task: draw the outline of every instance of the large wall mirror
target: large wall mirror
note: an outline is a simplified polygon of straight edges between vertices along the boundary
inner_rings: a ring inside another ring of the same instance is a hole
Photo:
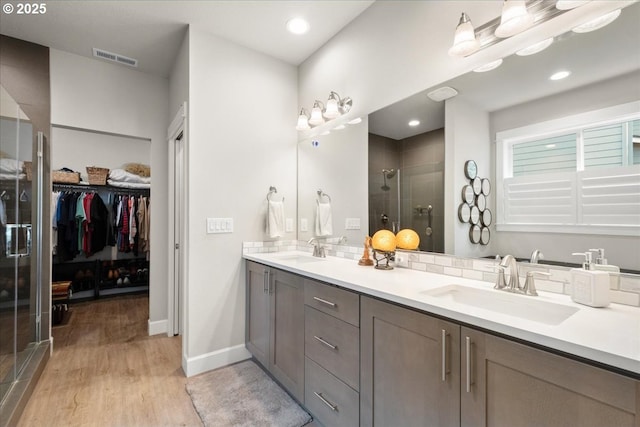
[[[458,220],[461,188],[469,182],[464,173],[465,162],[472,159],[477,163],[477,175],[491,182],[492,189],[485,201],[487,208],[496,213],[496,187],[504,184],[495,181],[496,149],[496,133],[511,129],[640,100],[640,56],[637,24],[640,20],[640,4],[635,3],[623,9],[619,17],[609,25],[589,33],[568,32],[555,38],[551,45],[537,54],[526,56],[515,55],[505,58],[498,68],[484,72],[472,72],[430,88],[371,114],[363,123],[367,130],[347,142],[358,154],[345,151],[326,159],[327,163],[309,165],[307,156],[299,155],[299,171],[313,168],[319,180],[323,174],[341,177],[343,199],[355,212],[363,200],[362,185],[351,186],[353,180],[360,182],[363,166],[367,172],[367,215],[363,217],[359,233],[352,233],[348,243],[355,246],[367,235],[380,228],[413,228],[420,234],[422,251],[447,253],[465,257],[489,257],[508,254],[527,259],[535,248],[543,252],[546,260],[579,263],[570,253],[604,247],[609,262],[627,270],[640,271],[640,238],[636,235],[574,234],[531,232],[496,231],[495,217],[490,227],[491,239],[487,245],[474,245],[469,240],[469,225]],[[458,94],[444,101],[432,101],[427,94],[443,87],[452,87]],[[571,71],[569,77],[562,80],[549,80],[550,75],[561,70]],[[299,194],[313,194],[314,189],[299,180]],[[351,157],[342,170],[337,168],[346,154]],[[300,212],[309,201],[299,196]],[[344,234],[343,223],[335,231],[336,236]],[[309,149],[303,141],[298,152]]]

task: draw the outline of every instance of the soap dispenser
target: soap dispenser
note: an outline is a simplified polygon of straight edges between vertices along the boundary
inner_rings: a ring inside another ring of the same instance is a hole
[[[609,273],[610,277],[610,289],[619,289],[620,273],[620,267],[608,264],[607,260],[604,255],[604,248],[599,248],[597,249],[590,249],[590,251],[596,252],[596,257],[593,264],[593,268],[596,270],[605,271]]]
[[[609,305],[610,301],[609,289],[610,283],[609,274],[605,271],[596,270],[593,268],[592,255],[591,251],[583,253],[573,253],[573,255],[584,256],[585,260],[583,264],[583,268],[574,268],[570,270],[572,288],[571,297],[574,302],[594,307],[605,307]]]

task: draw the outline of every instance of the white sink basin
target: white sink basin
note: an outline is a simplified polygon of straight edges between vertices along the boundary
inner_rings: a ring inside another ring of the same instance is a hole
[[[474,307],[545,324],[552,325],[558,325],[577,312],[578,308],[540,300],[533,296],[517,295],[497,290],[489,290],[457,285],[448,285],[443,287],[421,292],[423,294]]]
[[[307,263],[320,262],[326,259],[318,257],[313,257],[312,255],[290,254],[285,254],[287,255],[277,256],[278,261],[279,260],[292,262],[299,263]]]

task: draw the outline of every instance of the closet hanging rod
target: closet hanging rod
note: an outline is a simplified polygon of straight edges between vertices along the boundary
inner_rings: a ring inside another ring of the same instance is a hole
[[[150,196],[150,189],[144,188],[126,188],[109,186],[93,185],[70,184],[56,183],[52,183],[53,190],[63,191],[67,190],[72,191],[87,192],[97,192],[104,191],[120,195],[141,195]]]

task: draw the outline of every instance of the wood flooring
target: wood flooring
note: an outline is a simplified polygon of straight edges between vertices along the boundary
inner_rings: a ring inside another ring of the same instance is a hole
[[[54,346],[53,353],[19,422],[18,427],[53,426],[119,426],[203,426],[185,390],[186,378],[181,368],[181,337],[147,336],[148,297],[138,295],[121,297],[75,304],[71,308],[73,315],[67,325],[53,328]]]

